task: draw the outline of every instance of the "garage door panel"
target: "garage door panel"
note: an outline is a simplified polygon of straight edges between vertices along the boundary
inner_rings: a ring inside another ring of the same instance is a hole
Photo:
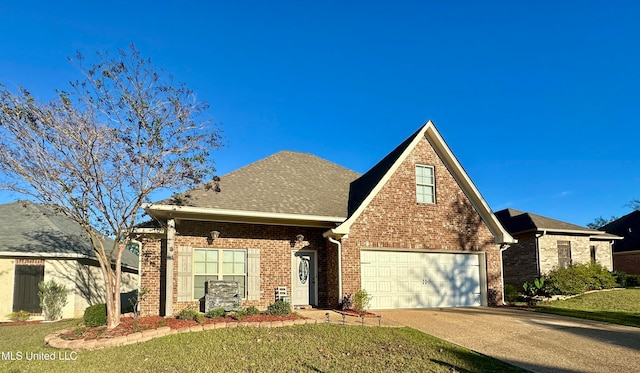
[[[447,253],[432,253],[369,251],[363,250],[361,255],[362,261],[362,286],[372,295],[371,309],[471,306],[481,306],[480,259],[479,254]]]

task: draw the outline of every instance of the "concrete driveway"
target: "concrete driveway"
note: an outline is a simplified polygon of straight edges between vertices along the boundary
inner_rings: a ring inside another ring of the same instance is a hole
[[[377,311],[388,326],[394,323],[405,325],[478,352],[535,372],[640,372],[640,328],[636,328],[566,317],[502,308],[483,308],[456,308],[409,310]]]

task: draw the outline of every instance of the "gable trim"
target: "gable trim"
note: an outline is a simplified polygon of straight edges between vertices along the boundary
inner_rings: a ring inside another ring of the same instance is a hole
[[[428,141],[461,188],[463,192],[467,197],[474,208],[479,214],[493,235],[496,243],[513,243],[517,242],[502,226],[492,212],[490,208],[439,133],[433,123],[430,119],[414,136],[411,142],[379,181],[354,212],[346,221],[336,228],[325,233],[331,236],[340,237],[348,235],[352,225],[358,219],[365,209],[415,148],[420,141],[424,138]]]

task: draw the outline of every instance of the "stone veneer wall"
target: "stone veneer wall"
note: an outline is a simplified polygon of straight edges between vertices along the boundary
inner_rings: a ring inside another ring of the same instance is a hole
[[[473,251],[486,253],[487,281],[488,285],[487,294],[489,304],[493,305],[500,304],[502,300],[502,284],[499,246],[494,243],[494,238],[453,177],[426,139],[423,138],[386,184],[366,208],[363,213],[352,226],[348,237],[343,239],[343,293],[352,293],[361,288],[360,259],[360,248],[398,248],[423,251]],[[436,185],[436,204],[417,204],[415,190],[415,164],[434,166]]]
[[[541,274],[545,274],[558,266],[558,256],[557,241],[567,241],[571,242],[571,264],[584,263],[588,263],[591,261],[590,246],[596,246],[596,261],[608,270],[613,270],[613,263],[611,251],[611,247],[609,241],[598,241],[590,240],[588,236],[563,235],[555,234],[548,234],[538,238],[538,244],[540,252],[540,270]]]
[[[181,220],[176,223],[175,247],[186,246],[198,248],[260,249],[260,285],[261,293],[259,301],[244,301],[242,306],[255,306],[263,309],[274,302],[274,289],[278,286],[286,286],[291,294],[291,251],[303,249],[316,251],[318,280],[318,306],[327,306],[327,270],[326,239],[321,235],[327,228],[316,228],[233,223],[225,223]],[[164,315],[164,263],[160,253],[167,249],[161,247],[161,239],[143,241],[142,255],[143,259],[142,286],[152,290],[141,308],[145,315]],[[174,258],[173,310],[174,314],[189,306],[199,308],[199,301],[177,302],[178,261],[177,254]],[[212,230],[220,231],[220,237],[212,242],[208,237]],[[303,242],[295,242],[295,236],[301,233],[305,238]]]

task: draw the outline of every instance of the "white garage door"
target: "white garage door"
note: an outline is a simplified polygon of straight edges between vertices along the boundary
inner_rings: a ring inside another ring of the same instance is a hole
[[[361,265],[362,287],[372,296],[371,309],[417,308],[470,306],[480,306],[483,301],[481,274],[483,270],[479,254],[406,252],[394,251],[371,251],[361,250]]]

